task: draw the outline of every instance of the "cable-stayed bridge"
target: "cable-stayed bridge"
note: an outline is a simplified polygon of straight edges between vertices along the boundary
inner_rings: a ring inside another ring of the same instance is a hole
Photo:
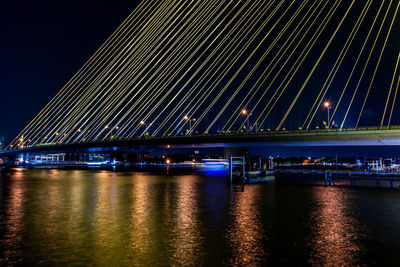
[[[7,153],[78,147],[95,147],[137,145],[246,143],[281,143],[306,142],[309,146],[314,142],[346,142],[350,145],[358,142],[396,145],[399,133],[395,125],[400,124],[398,93],[400,78],[400,18],[399,13],[400,1],[347,1],[341,0],[309,1],[156,1],[144,0],[72,78],[6,148]]]

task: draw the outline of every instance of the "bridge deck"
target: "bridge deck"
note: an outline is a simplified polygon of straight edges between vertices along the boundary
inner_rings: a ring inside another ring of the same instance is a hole
[[[168,136],[130,139],[106,140],[83,143],[59,144],[45,144],[19,149],[3,151],[0,154],[17,154],[25,152],[54,151],[58,151],[72,149],[80,149],[110,147],[143,146],[179,146],[202,147],[256,146],[371,146],[390,145],[395,146],[400,145],[400,128],[383,129],[375,128],[351,129],[345,129],[341,130],[335,129],[285,131],[241,133],[229,133],[181,136]]]

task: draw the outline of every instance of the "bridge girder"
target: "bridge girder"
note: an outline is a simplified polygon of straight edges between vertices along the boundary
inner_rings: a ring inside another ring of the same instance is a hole
[[[107,150],[111,151],[124,147],[157,146],[162,147],[200,147],[238,147],[249,146],[247,147],[266,146],[400,146],[400,129],[344,130],[326,129],[328,130],[310,131],[285,131],[275,132],[253,133],[217,134],[182,136],[171,136],[144,138],[113,140],[107,140],[85,143],[58,144],[37,146],[20,149],[4,151],[0,152],[0,155],[12,155],[30,152],[55,151],[94,150]]]

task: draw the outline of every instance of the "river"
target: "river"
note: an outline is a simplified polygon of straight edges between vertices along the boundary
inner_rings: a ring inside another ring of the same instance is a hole
[[[225,176],[216,173],[158,174],[143,172],[123,172],[72,170],[26,170],[20,169],[4,174],[0,178],[0,265],[24,265],[29,264],[50,266],[58,265],[129,266],[203,266],[326,265],[330,266],[365,265],[400,266],[400,190],[290,185],[260,184],[248,185],[243,193],[238,186],[226,186]]]

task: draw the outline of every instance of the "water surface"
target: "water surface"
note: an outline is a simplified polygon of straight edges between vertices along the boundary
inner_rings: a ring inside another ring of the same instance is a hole
[[[0,265],[36,264],[40,265],[157,266],[210,266],[221,265],[244,266],[277,265],[366,265],[375,264],[393,266],[400,264],[398,253],[400,246],[400,191],[372,189],[262,184],[246,186],[245,192],[240,192],[239,188],[226,186],[225,177],[212,174],[157,175],[143,172],[73,171],[45,170],[17,170],[0,177]]]

